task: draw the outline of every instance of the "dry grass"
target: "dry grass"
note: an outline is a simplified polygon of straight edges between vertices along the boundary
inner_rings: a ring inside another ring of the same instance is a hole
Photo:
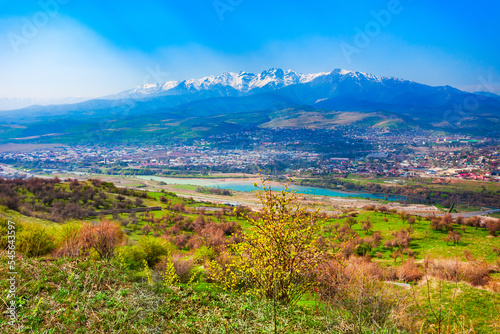
[[[402,288],[388,284],[382,281],[388,274],[376,264],[366,258],[352,257],[343,265],[335,261],[326,262],[320,269],[318,277],[318,292],[320,299],[329,303],[334,307],[347,311],[346,319],[350,326],[348,333],[359,333],[362,327],[372,328],[373,332],[377,332],[389,325],[406,330],[415,329],[416,322],[411,310],[413,306],[409,292]]]
[[[474,286],[486,286],[490,281],[490,273],[494,270],[494,266],[486,262],[478,260],[463,262],[458,259],[447,259],[435,260],[427,258],[424,262],[425,269],[428,275],[441,279],[454,282],[459,281],[464,281],[469,283]]]
[[[405,282],[414,282],[418,281],[422,278],[424,274],[422,270],[420,269],[412,258],[410,258],[397,269],[397,278]]]

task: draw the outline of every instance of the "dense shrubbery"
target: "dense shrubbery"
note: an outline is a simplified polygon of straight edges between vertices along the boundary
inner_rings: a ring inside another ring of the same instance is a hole
[[[318,270],[318,293],[320,298],[349,314],[349,321],[353,328],[348,332],[357,333],[363,327],[369,327],[376,331],[376,329],[403,325],[408,319],[410,311],[414,304],[409,293],[400,289],[395,289],[383,281],[388,274],[377,265],[364,258],[351,257],[347,263],[341,264],[335,261],[324,262]]]
[[[118,188],[111,183],[91,179],[87,182],[80,182],[75,179],[71,179],[67,182],[63,182],[57,178],[51,179],[42,179],[34,178],[25,180],[21,179],[7,180],[0,178],[0,205],[28,216],[32,216],[57,222],[61,222],[71,219],[80,219],[94,214],[96,210],[122,209],[142,206],[142,198],[147,198],[147,193],[124,188]],[[123,196],[135,197],[134,201]],[[110,193],[118,195],[110,195]]]
[[[426,259],[424,262],[424,268],[429,275],[442,279],[450,281],[465,281],[475,286],[484,286],[488,284],[490,280],[490,274],[494,268],[492,265],[480,260],[472,259],[470,261],[464,262],[460,261],[460,259],[443,259],[439,260],[431,259]]]
[[[486,220],[485,224],[485,228],[489,230],[490,235],[495,236],[498,234],[496,233],[500,233],[500,219],[494,219],[490,218]]]

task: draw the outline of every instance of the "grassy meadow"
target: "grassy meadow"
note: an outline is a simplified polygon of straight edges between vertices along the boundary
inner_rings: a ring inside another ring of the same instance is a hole
[[[19,193],[18,205],[9,209],[7,199],[0,208],[2,255],[0,259],[3,309],[0,319],[1,332],[16,333],[319,333],[500,333],[500,237],[495,222],[462,221],[409,216],[388,210],[382,206],[348,211],[339,216],[318,213],[318,245],[327,256],[318,266],[300,276],[306,288],[295,303],[280,302],[267,296],[243,276],[238,276],[238,285],[229,289],[216,276],[211,268],[214,263],[228,269],[235,259],[234,246],[244,241],[246,236],[256,232],[253,221],[263,217],[248,208],[201,202],[166,192],[123,191],[96,181],[66,183],[59,181],[49,187],[18,183],[5,190]],[[15,298],[17,318],[14,327],[9,322],[7,306],[9,261],[14,261],[17,273]],[[70,214],[79,215],[70,204],[78,204],[107,213],[89,217],[69,217],[61,220],[54,208],[62,208]],[[16,222],[16,255],[8,257],[7,249],[8,221]],[[133,210],[161,206],[161,210],[141,212]]]

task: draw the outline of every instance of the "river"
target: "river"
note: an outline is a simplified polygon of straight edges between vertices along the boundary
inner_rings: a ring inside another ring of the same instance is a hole
[[[146,180],[162,181],[168,184],[175,184],[200,186],[217,187],[223,189],[227,189],[236,191],[247,192],[258,190],[254,185],[254,182],[249,180],[237,180],[233,179],[229,180],[193,178],[177,178],[153,176],[133,176],[136,178]],[[363,192],[348,192],[337,190],[327,189],[315,187],[293,185],[288,188],[293,190],[297,193],[321,196],[340,197],[354,197],[372,199],[379,199],[393,201],[406,201],[406,196],[399,196],[380,194],[375,194]],[[284,186],[273,186],[272,189],[278,191],[284,189]]]

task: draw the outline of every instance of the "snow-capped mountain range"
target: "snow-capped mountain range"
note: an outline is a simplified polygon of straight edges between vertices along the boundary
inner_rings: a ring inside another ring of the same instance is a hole
[[[192,79],[180,81],[169,81],[163,84],[155,83],[141,85],[133,89],[105,97],[109,99],[132,98],[142,98],[166,95],[178,95],[184,93],[193,93],[198,91],[214,89],[224,87],[229,87],[242,94],[275,90],[292,85],[299,84],[309,83],[318,78],[330,76],[362,77],[379,82],[386,78],[381,78],[376,76],[361,72],[338,69],[328,72],[323,72],[312,74],[301,74],[291,70],[284,70],[277,68],[272,68],[257,74],[242,71],[238,73],[232,72],[225,72],[219,75],[214,75],[197,79]],[[389,79],[400,80],[394,78]]]
[[[230,114],[239,114],[255,112],[262,113],[268,116],[280,110],[286,111],[292,108],[315,110],[319,113],[327,112],[357,112],[365,113],[380,112],[396,115],[421,126],[453,127],[457,128],[481,126],[488,129],[497,127],[500,123],[500,96],[486,92],[470,93],[448,86],[435,87],[407,80],[391,77],[381,77],[361,72],[336,69],[332,71],[313,74],[301,74],[291,70],[283,70],[278,68],[267,70],[257,74],[246,72],[228,72],[203,78],[144,85],[113,95],[74,104],[43,106],[33,106],[22,109],[1,112],[5,121],[29,123],[56,117],[81,121],[114,119],[122,117],[140,117],[145,114],[154,119],[187,117],[191,118],[220,116],[225,117]]]
[[[381,77],[366,73],[352,70],[336,69],[332,71],[312,74],[301,74],[291,70],[273,68],[257,74],[246,72],[228,72],[199,79],[192,79],[180,81],[171,81],[161,84],[147,84],[113,95],[104,97],[105,100],[149,101],[149,106],[154,109],[179,106],[187,103],[202,102],[207,99],[220,98],[235,98],[252,97],[251,107],[260,108],[271,107],[266,103],[262,104],[262,98],[267,99],[271,93],[275,99],[284,100],[294,105],[305,105],[328,110],[357,110],[361,111],[382,110],[413,113],[420,107],[432,109],[439,105],[441,109],[460,102],[470,93],[448,86],[435,87],[393,77]],[[479,97],[488,104],[494,100],[483,95]]]

